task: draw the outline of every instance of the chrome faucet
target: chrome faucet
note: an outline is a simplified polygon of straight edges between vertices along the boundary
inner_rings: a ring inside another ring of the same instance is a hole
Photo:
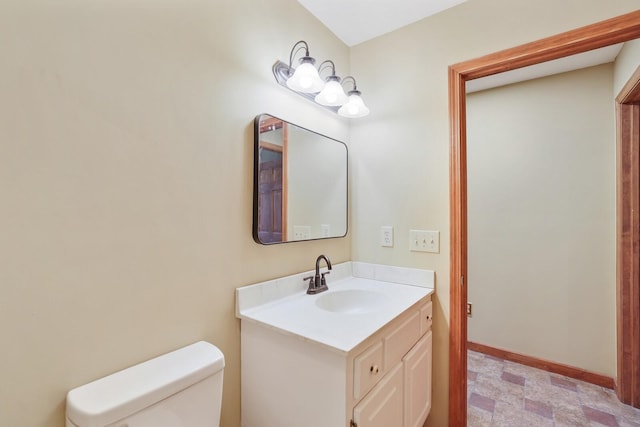
[[[325,275],[330,274],[330,271],[325,272],[320,275],[320,262],[323,258],[329,270],[332,270],[332,266],[330,260],[324,255],[319,255],[316,261],[315,270],[315,276],[310,276],[303,279],[304,281],[309,280],[309,286],[306,294],[316,294],[328,290],[326,282]]]

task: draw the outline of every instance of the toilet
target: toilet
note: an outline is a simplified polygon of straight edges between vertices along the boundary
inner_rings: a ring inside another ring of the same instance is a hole
[[[66,403],[66,427],[218,427],[220,420],[224,363],[224,355],[217,347],[207,342],[201,341],[142,363],[79,387],[68,392]]]

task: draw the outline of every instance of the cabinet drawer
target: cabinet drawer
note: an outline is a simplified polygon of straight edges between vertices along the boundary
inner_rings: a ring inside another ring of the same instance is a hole
[[[420,318],[421,324],[420,331],[422,335],[432,328],[433,318],[432,302],[431,301],[421,308],[420,313]]]
[[[420,312],[416,309],[410,316],[394,329],[384,338],[385,366],[388,367],[392,366],[404,356],[418,340],[421,334]]]
[[[403,423],[403,375],[402,364],[398,364],[384,378],[359,404],[354,407],[353,412],[353,420],[356,425],[363,427],[402,427]]]
[[[358,399],[364,395],[384,374],[383,369],[383,349],[382,342],[378,342],[370,347],[354,359],[354,376],[353,389],[354,399]]]

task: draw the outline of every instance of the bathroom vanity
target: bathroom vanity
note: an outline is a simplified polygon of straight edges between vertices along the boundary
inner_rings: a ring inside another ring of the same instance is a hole
[[[304,279],[308,272],[237,289],[237,315],[241,320],[242,370],[242,427],[335,426],[356,427],[422,426],[431,407],[432,333],[432,311],[433,271],[348,262],[334,266],[329,283],[329,290],[317,295],[307,295]]]

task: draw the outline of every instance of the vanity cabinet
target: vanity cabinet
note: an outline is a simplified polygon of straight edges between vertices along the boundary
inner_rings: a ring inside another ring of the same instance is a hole
[[[243,321],[241,326],[242,364],[242,427],[325,427],[329,426],[362,427],[421,427],[428,416],[431,407],[432,343],[432,305],[428,294],[349,351],[339,351],[296,335],[282,332],[261,324]]]
[[[426,334],[403,359],[404,393],[404,427],[422,427],[431,409],[432,385],[432,332],[428,331]]]
[[[353,389],[355,398],[351,426],[356,427],[386,427],[390,426],[421,427],[426,419],[431,407],[432,361],[432,303],[428,302],[417,309],[411,310],[399,319],[390,324],[386,332],[380,333],[381,337],[378,343],[372,345],[354,358],[354,376]],[[376,384],[359,403],[355,403],[361,395],[362,372],[369,373],[366,382]],[[368,357],[372,354],[377,354],[380,347],[384,348],[384,357],[379,359]],[[379,371],[379,363],[384,363],[384,372]],[[365,366],[360,365],[366,360]]]

